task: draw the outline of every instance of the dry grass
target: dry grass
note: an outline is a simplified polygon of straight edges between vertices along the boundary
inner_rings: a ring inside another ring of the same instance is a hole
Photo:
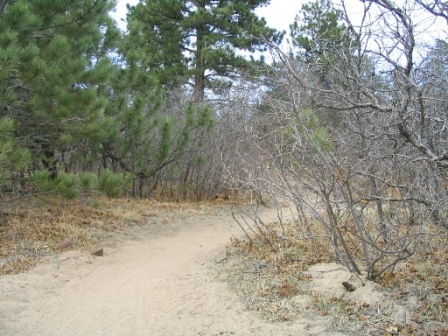
[[[241,294],[249,308],[257,311],[270,321],[293,321],[298,315],[309,318],[311,325],[317,316],[327,319],[329,329],[342,331],[354,335],[448,335],[448,266],[447,235],[433,227],[428,233],[432,234],[422,249],[411,259],[395,268],[393,273],[387,272],[378,280],[388,299],[377,306],[357,305],[339,298],[314,292],[307,271],[311,265],[332,260],[328,239],[323,237],[312,240],[301,238],[296,227],[285,222],[282,227],[277,223],[269,224],[270,231],[280,233],[270,237],[270,244],[256,240],[252,243],[246,240],[235,240],[228,250],[226,262],[220,263],[221,274],[226,277],[232,287]],[[125,234],[150,223],[162,226],[173,218],[198,217],[216,214],[229,204],[226,200],[218,199],[207,204],[162,202],[137,199],[110,199],[103,197],[93,197],[69,201],[52,198],[17,199],[13,202],[3,201],[0,213],[0,274],[17,273],[32,267],[43,255],[61,252],[63,243],[71,240],[70,249],[88,249],[116,234]],[[317,235],[318,229],[312,228]]]
[[[263,317],[271,321],[287,321],[294,320],[294,316],[311,309],[311,301],[298,297],[308,294],[308,289],[304,285],[310,278],[306,273],[309,267],[314,264],[331,260],[331,256],[327,251],[328,242],[326,238],[321,238],[314,241],[304,240],[294,236],[295,229],[289,227],[288,233],[279,240],[271,236],[271,244],[259,241],[237,240],[235,239],[227,251],[228,258],[221,272],[233,288],[242,295],[249,308],[260,312]],[[277,224],[273,224],[269,227],[274,231],[280,231],[286,228],[280,228]]]
[[[222,202],[198,203],[181,202],[183,203],[159,202],[150,200],[125,198],[117,199],[96,196],[74,200],[59,199],[54,197],[48,198],[19,198],[12,201],[2,200],[0,211],[0,274],[20,273],[35,265],[40,258],[50,253],[55,253],[68,249],[91,249],[101,241],[112,238],[114,234],[127,234],[138,226],[142,226],[149,223],[160,225],[166,224],[173,217],[212,215]]]
[[[430,228],[431,237],[420,251],[415,256],[379,278],[378,282],[387,299],[376,306],[357,304],[331,295],[317,294],[310,285],[309,277],[306,272],[311,265],[331,259],[328,240],[324,238],[312,239],[303,239],[292,223],[284,223],[282,228],[277,222],[269,225],[269,231],[280,233],[281,239],[272,236],[269,244],[252,238],[252,243],[247,240],[235,240],[228,250],[228,257],[221,270],[230,284],[244,299],[248,308],[260,312],[262,316],[273,321],[281,321],[294,320],[296,315],[329,317],[328,329],[340,331],[353,335],[448,335],[448,241],[446,232],[436,227]],[[318,229],[313,227],[314,232],[318,234]]]

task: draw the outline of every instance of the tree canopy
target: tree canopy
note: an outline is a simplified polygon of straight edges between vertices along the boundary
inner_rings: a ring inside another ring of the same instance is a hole
[[[204,97],[205,89],[230,84],[230,79],[235,78],[240,70],[248,70],[254,63],[253,57],[249,61],[242,52],[254,53],[266,50],[268,41],[274,43],[279,43],[282,35],[271,28],[267,27],[265,20],[256,16],[254,10],[258,7],[268,4],[269,0],[246,0],[242,1],[226,0],[219,1],[211,0],[147,0],[129,8],[128,23],[129,34],[127,39],[129,48],[132,49],[132,58],[136,59],[145,71],[153,71],[157,73],[162,84],[170,86],[188,83],[193,87],[195,100],[200,103]]]
[[[300,52],[299,55],[306,61],[312,61],[326,53],[333,52],[348,44],[350,40],[346,26],[342,19],[344,13],[340,10],[335,8],[333,4],[330,0],[317,0],[315,1],[306,3],[302,5],[300,15],[296,15],[294,23],[290,27],[291,34],[293,45],[299,48]]]
[[[77,145],[84,140],[104,134],[108,121],[104,111],[108,103],[107,97],[97,94],[100,86],[108,85],[113,73],[111,61],[108,55],[113,51],[118,32],[108,14],[115,4],[111,0],[93,0],[23,1],[2,1],[0,16],[0,117],[10,130],[14,127],[16,145],[26,149],[31,153],[33,158],[40,158],[43,166],[51,170],[56,174],[56,162],[55,151],[60,150],[67,146]]]

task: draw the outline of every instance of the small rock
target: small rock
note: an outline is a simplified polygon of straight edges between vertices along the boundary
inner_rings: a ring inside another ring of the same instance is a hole
[[[97,256],[103,256],[104,254],[103,248],[99,248],[101,249],[98,249],[92,252],[92,255]]]
[[[58,250],[64,250],[68,249],[73,246],[73,241],[71,239],[67,239],[60,243],[57,247]]]
[[[350,283],[345,281],[346,282],[342,282],[342,284],[345,288],[347,291],[352,292],[356,290],[356,287]]]

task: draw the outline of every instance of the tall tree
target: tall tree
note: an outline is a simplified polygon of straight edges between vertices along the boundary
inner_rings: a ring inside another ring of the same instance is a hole
[[[134,56],[145,70],[158,72],[161,83],[167,85],[190,83],[194,89],[194,98],[196,102],[203,102],[205,90],[219,84],[228,85],[231,78],[236,75],[238,70],[246,69],[253,64],[253,57],[249,60],[243,56],[242,51],[252,53],[266,50],[268,40],[277,43],[281,41],[281,34],[272,29],[267,27],[265,20],[256,16],[254,9],[268,4],[269,0],[146,0],[131,8],[128,17],[128,42],[133,51]]]
[[[29,173],[35,173],[32,180],[38,188],[60,191],[73,197],[78,186],[77,177],[70,174],[93,170],[109,169],[115,172],[130,172],[134,178],[134,190],[140,195],[163,169],[179,160],[198,140],[202,134],[214,124],[209,108],[182,107],[176,116],[166,111],[159,83],[158,73],[153,69],[144,69],[132,49],[121,48],[123,40],[108,14],[115,2],[108,0],[19,0],[0,3],[0,187],[10,184],[11,179],[26,168],[27,164],[34,163]],[[108,170],[99,180],[108,183],[109,194],[117,194],[116,187],[128,185]],[[88,174],[84,175],[88,185],[95,184]]]

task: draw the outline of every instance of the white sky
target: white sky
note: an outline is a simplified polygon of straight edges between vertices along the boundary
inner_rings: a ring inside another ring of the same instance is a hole
[[[269,6],[257,9],[256,13],[266,19],[268,26],[276,29],[282,31],[282,30],[289,31],[289,25],[293,23],[295,15],[298,14],[302,4],[309,1],[307,0],[271,0],[271,4]],[[126,4],[134,5],[138,3],[138,0],[118,0],[116,12],[112,15],[118,20],[126,18]],[[120,28],[124,30],[126,27],[126,22],[119,22]]]
[[[303,3],[311,2],[309,0],[271,0],[270,5],[257,9],[256,13],[260,16],[266,19],[268,26],[275,28],[280,31],[285,30],[288,34],[289,30],[289,25],[293,23],[295,17],[299,12]],[[117,21],[120,28],[124,30],[126,26],[125,20],[126,16],[126,4],[134,5],[138,3],[139,0],[117,0],[117,6],[115,12],[111,14]],[[361,15],[363,9],[362,5],[362,1],[350,0],[345,0],[345,2],[351,15],[352,19]],[[447,26],[442,22],[443,30]],[[436,30],[440,30],[440,27],[432,27]],[[401,0],[394,0],[399,2]]]
[[[256,9],[256,13],[260,16],[266,19],[268,26],[287,33],[282,48],[288,49],[289,43],[288,44],[289,27],[294,21],[295,16],[299,14],[302,4],[309,2],[311,0],[272,0],[268,6]],[[420,27],[419,41],[423,42],[427,42],[437,37],[447,36],[446,31],[446,23],[439,19],[435,24],[432,17],[427,24]],[[117,21],[119,26],[122,30],[126,30],[126,4],[135,5],[140,0],[117,0],[117,7],[115,11],[112,15]],[[353,24],[357,24],[357,18],[361,18],[363,11],[363,2],[358,0],[344,0]],[[419,20],[423,21],[427,20],[428,16],[423,15]],[[394,0],[398,2],[403,0]],[[335,4],[340,1],[334,1]]]

